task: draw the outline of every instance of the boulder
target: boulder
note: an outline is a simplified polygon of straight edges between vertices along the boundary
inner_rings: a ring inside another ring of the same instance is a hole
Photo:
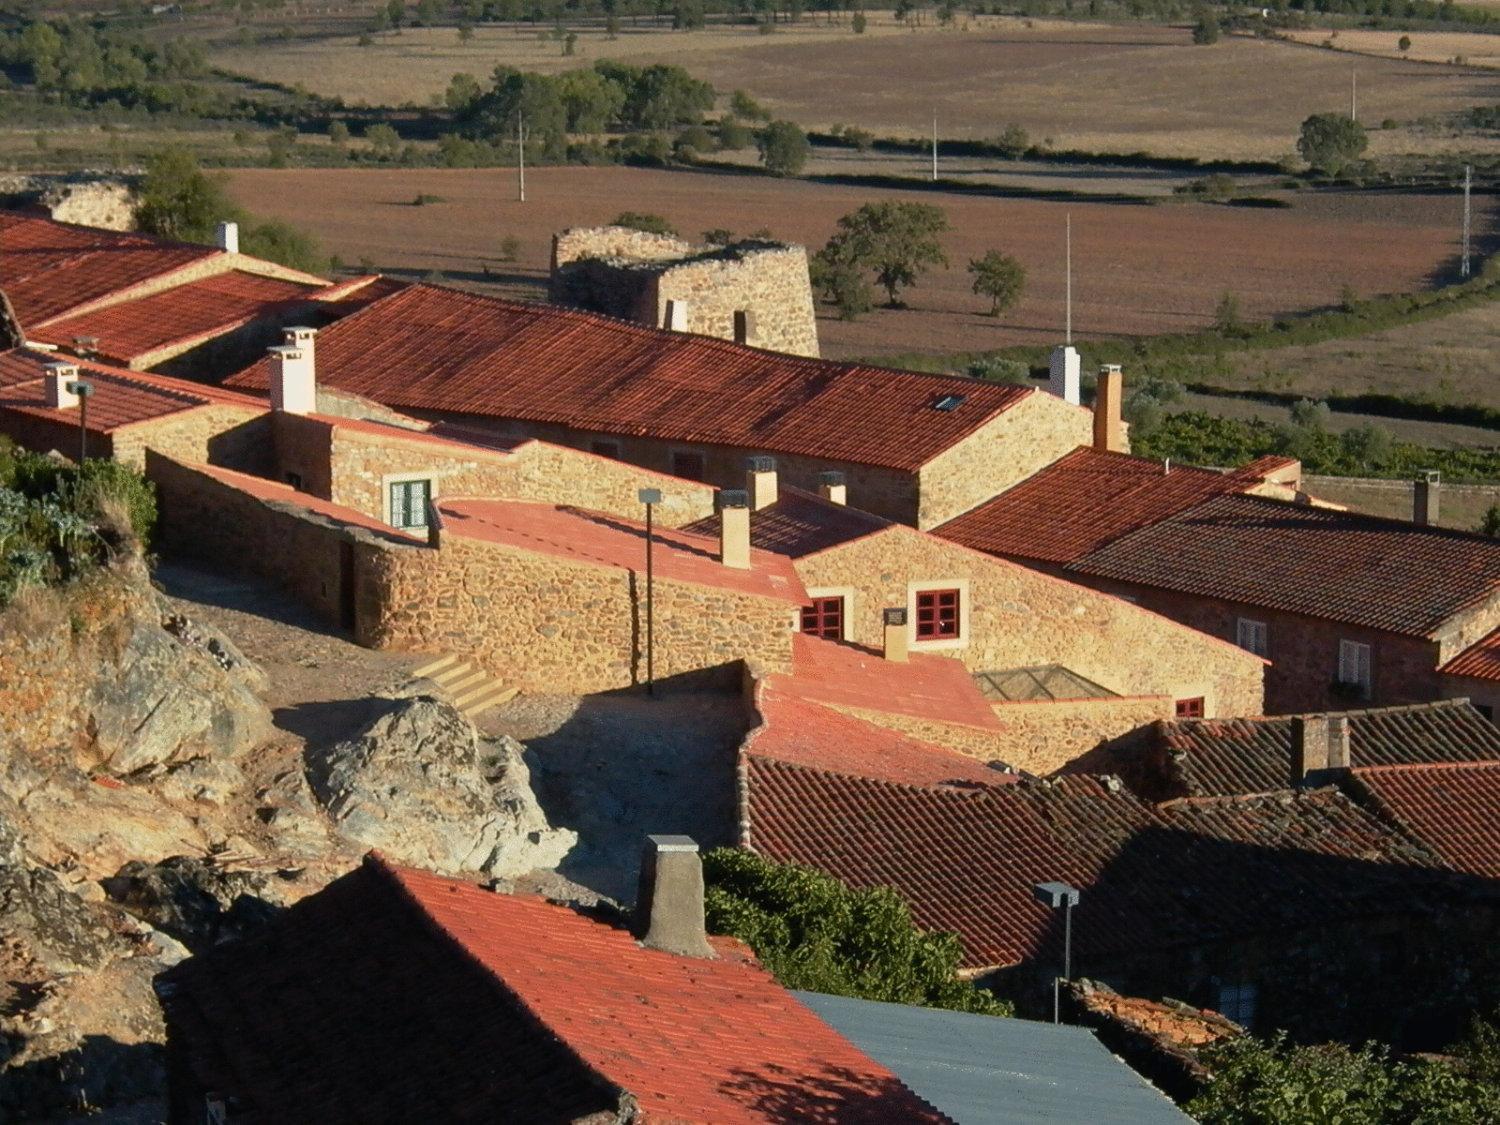
[[[576,841],[576,833],[550,827],[534,796],[521,745],[512,739],[480,740],[472,723],[450,704],[428,696],[395,699],[354,738],[308,752],[308,779],[341,836],[363,847],[380,849],[392,860],[448,874],[482,873],[503,878],[557,865]]]
[[[173,856],[157,863],[129,862],[114,876],[103,881],[107,895],[126,910],[195,951],[251,932],[275,916],[279,909],[265,898],[268,876],[255,872],[229,870],[195,857]]]
[[[129,944],[111,929],[93,909],[69,889],[54,872],[30,864],[21,847],[18,832],[8,820],[0,819],[0,944],[18,952],[28,962],[51,974],[75,972],[99,967],[126,951]]]

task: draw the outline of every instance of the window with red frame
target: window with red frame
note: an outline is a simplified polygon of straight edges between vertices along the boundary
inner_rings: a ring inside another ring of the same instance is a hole
[[[960,591],[955,589],[918,592],[916,596],[916,639],[921,640],[953,639],[960,636]]]
[[[1196,697],[1187,699],[1177,700],[1175,704],[1175,714],[1178,719],[1192,719],[1203,718],[1205,713],[1205,702],[1203,697]]]
[[[803,607],[801,613],[801,632],[827,639],[839,640],[843,638],[844,609],[842,596],[813,598],[811,605]]]

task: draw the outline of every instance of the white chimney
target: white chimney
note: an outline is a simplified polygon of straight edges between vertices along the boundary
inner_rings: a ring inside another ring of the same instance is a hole
[[[302,326],[286,327],[283,331],[283,343],[287,346],[298,348],[304,352],[308,366],[316,376],[315,343],[315,337],[318,330],[314,328]]]
[[[1049,363],[1049,390],[1055,395],[1074,405],[1080,404],[1081,366],[1081,359],[1077,350],[1071,346],[1058,346],[1053,349]]]
[[[888,662],[908,662],[908,614],[905,608],[896,607],[883,609],[883,656]]]
[[[742,570],[750,570],[750,517],[749,500],[746,492],[735,490],[721,490],[718,495],[720,513],[721,547],[721,562],[725,567]]]
[[[67,385],[78,380],[78,368],[76,364],[61,362],[53,362],[45,365],[45,385],[47,406],[54,409],[71,409],[79,406],[79,395],[67,389]]]
[[[270,348],[270,395],[273,411],[304,415],[316,412],[316,388],[314,372],[310,356],[299,347],[283,346]]]
[[[775,459],[768,456],[755,456],[747,459],[746,491],[749,498],[750,511],[759,511],[768,506],[776,503],[778,498],[778,485]]]
[[[843,505],[847,503],[847,490],[845,474],[839,471],[832,470],[821,473],[819,477],[819,494],[825,500],[832,503]]]
[[[667,330],[681,332],[688,332],[688,320],[689,308],[688,303],[679,299],[669,299],[666,304],[664,326]]]
[[[229,221],[217,223],[216,232],[216,244],[222,250],[228,253],[239,254],[239,228],[237,222]]]

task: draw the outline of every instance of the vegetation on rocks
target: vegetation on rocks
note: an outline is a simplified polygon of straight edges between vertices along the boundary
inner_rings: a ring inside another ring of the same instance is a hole
[[[736,936],[750,945],[760,960],[786,988],[995,1015],[1012,1015],[1011,1005],[957,977],[963,947],[955,934],[923,932],[915,926],[907,905],[890,888],[854,889],[831,877],[797,865],[779,864],[740,849],[715,849],[704,856],[707,920],[710,932]]]

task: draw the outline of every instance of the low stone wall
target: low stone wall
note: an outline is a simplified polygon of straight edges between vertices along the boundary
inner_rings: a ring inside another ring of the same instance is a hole
[[[1154,721],[1174,718],[1174,701],[1168,696],[1149,697],[1115,697],[1098,699],[996,703],[994,710],[1006,727],[1004,743],[1007,762],[1016,768],[1040,776],[1048,776],[1101,746],[1139,738]]]
[[[145,469],[147,448],[178,462],[209,464],[257,474],[270,470],[270,425],[266,411],[232,405],[211,405],[165,418],[124,427],[111,434],[113,458],[139,470]]]
[[[972,725],[921,718],[909,715],[831,704],[824,704],[832,709],[888,729],[953,750],[983,761],[1013,765],[1006,732]]]

